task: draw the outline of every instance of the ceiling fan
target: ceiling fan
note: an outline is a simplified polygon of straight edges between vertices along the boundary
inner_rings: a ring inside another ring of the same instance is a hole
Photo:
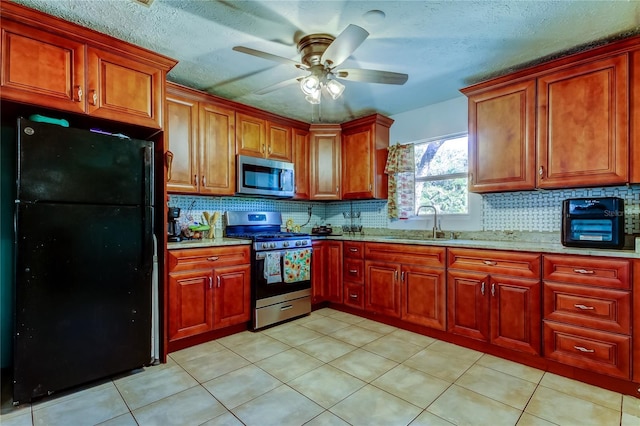
[[[299,82],[301,89],[306,96],[306,100],[314,105],[320,103],[322,90],[334,99],[340,97],[345,87],[337,79],[360,82],[402,85],[408,80],[408,74],[366,69],[337,69],[362,43],[370,35],[366,30],[356,25],[351,24],[336,37],[325,33],[313,34],[302,37],[297,45],[298,51],[301,55],[301,61],[299,62],[280,56],[242,46],[234,46],[233,50],[273,61],[291,65],[308,72],[306,76],[286,80],[256,91],[255,94],[265,94],[294,83]]]

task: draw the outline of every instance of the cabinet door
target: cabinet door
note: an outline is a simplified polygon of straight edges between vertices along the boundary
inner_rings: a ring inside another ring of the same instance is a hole
[[[326,243],[326,265],[327,269],[326,276],[327,283],[326,290],[327,290],[326,299],[332,302],[342,303],[343,299],[342,285],[343,261],[342,242],[338,241],[330,241]]]
[[[505,191],[535,189],[535,80],[530,80],[469,96],[469,189],[473,192]]]
[[[342,199],[368,199],[373,198],[373,186],[375,161],[373,145],[373,130],[371,124],[342,132],[342,161],[343,165],[342,170]]]
[[[213,311],[214,315],[214,328],[222,328],[249,321],[251,316],[250,281],[250,265],[240,265],[238,266],[216,268],[214,272],[214,283],[215,287],[214,298],[214,307]]]
[[[310,149],[309,142],[309,132],[299,129],[293,129],[292,157],[295,169],[295,190],[294,199],[309,199],[310,195],[309,178],[309,153]]]
[[[499,278],[491,277],[490,299],[491,307],[490,317],[491,321],[491,343],[499,346],[537,355],[541,353],[541,295],[539,281],[504,277]]]
[[[437,269],[414,265],[403,265],[401,271],[402,293],[402,299],[401,318],[406,321],[441,330],[446,330],[446,278],[444,269]]]
[[[400,265],[380,262],[366,261],[365,266],[365,309],[372,312],[395,317],[400,317],[400,305],[401,307],[400,294],[399,273]]]
[[[485,341],[489,341],[489,316],[487,295],[489,290],[489,276],[483,273],[456,271],[449,271],[447,280],[448,294],[448,331],[457,334]]]
[[[167,171],[167,192],[197,193],[199,189],[197,184],[198,176],[198,106],[197,102],[171,94],[166,97],[166,118],[165,133],[167,150],[172,153],[172,159]]]
[[[312,261],[312,302],[315,303],[326,301],[327,274],[326,273],[327,269],[326,265],[327,263],[327,259],[326,255],[327,251],[326,242],[322,241],[314,241],[312,244],[313,248]]]
[[[538,188],[549,188],[593,186],[626,183],[629,178],[628,162],[629,158],[629,138],[628,57],[624,54],[552,73],[538,79],[538,101],[539,105],[538,124]]]
[[[311,194],[310,199],[315,200],[340,200],[340,174],[341,166],[340,127],[329,125],[320,125],[316,126],[311,126],[310,157],[310,184]]]
[[[6,19],[1,23],[2,33],[2,51],[1,86],[3,98],[67,111],[85,113],[85,45],[81,43],[15,23]]]
[[[267,147],[266,158],[291,162],[292,160],[292,129],[288,126],[281,125],[267,121]]]
[[[203,333],[213,329],[213,303],[211,295],[212,281],[212,270],[201,270],[197,271],[169,273],[169,340],[175,340]]]
[[[88,113],[96,117],[149,127],[156,128],[162,128],[162,109],[163,97],[158,94],[163,94],[164,72],[156,68],[120,55],[89,47],[87,51],[87,91]]]
[[[234,139],[235,121],[235,112],[230,109],[210,104],[200,103],[200,117],[199,121],[200,149],[199,155],[200,189],[201,194],[231,195],[235,193],[236,160]]]
[[[630,119],[630,147],[631,151],[630,156],[630,183],[640,183],[640,143],[637,142],[640,141],[640,49],[630,53],[631,65],[631,73],[630,80],[631,84],[630,91],[631,106]]]
[[[236,121],[237,125],[236,132],[236,146],[237,154],[242,155],[246,155],[256,157],[266,157],[267,148],[266,145],[266,120],[241,113],[236,113]]]

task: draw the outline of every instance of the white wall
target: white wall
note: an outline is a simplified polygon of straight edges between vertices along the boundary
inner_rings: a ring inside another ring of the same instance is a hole
[[[390,144],[404,143],[454,134],[468,131],[468,116],[467,97],[461,96],[450,100],[395,115],[390,117],[395,120],[390,130]]]

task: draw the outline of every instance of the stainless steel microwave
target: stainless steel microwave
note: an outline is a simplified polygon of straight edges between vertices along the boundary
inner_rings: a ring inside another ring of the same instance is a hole
[[[294,196],[295,181],[294,167],[293,163],[248,156],[238,155],[237,160],[237,194],[259,196],[269,196],[283,198],[290,198]]]

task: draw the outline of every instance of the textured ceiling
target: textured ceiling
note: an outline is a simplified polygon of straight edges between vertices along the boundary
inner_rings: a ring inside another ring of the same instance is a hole
[[[15,0],[17,2],[147,48],[178,60],[178,64],[169,74],[168,79],[201,90],[306,122],[343,122],[375,111],[391,115],[460,96],[459,89],[492,76],[502,74],[538,59],[599,41],[640,32],[640,0],[586,1],[342,1],[268,1],[156,0],[148,7],[131,0]],[[267,86],[305,74],[294,67],[233,51],[232,46],[241,45],[299,61],[295,41],[302,35],[321,32],[337,35],[351,22],[364,28],[371,34],[340,68],[365,68],[407,73],[409,81],[402,86],[343,81],[347,89],[339,100],[324,98],[319,108],[307,103],[298,87],[292,85],[264,95],[252,93]],[[364,14],[370,10],[382,10],[387,18],[376,23]]]

